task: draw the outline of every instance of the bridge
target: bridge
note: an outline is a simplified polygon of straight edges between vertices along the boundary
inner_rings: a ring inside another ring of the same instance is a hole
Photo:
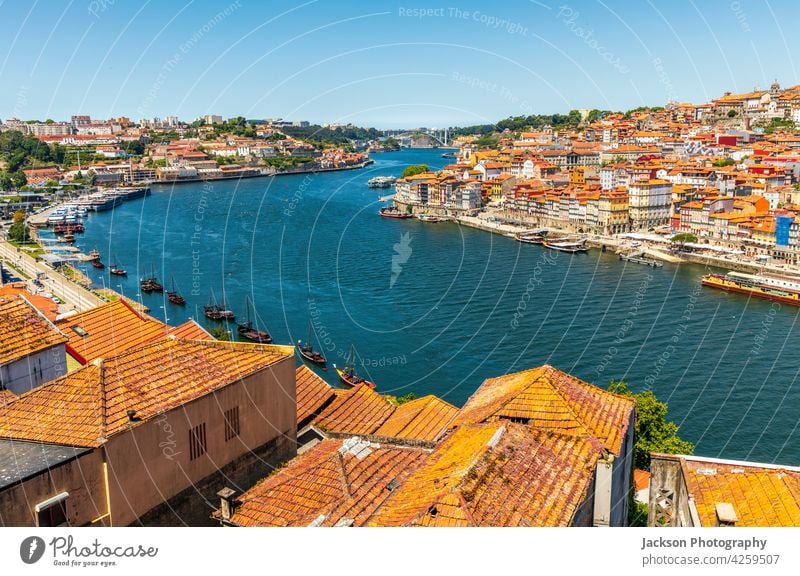
[[[420,128],[411,130],[399,131],[386,131],[385,136],[394,138],[399,141],[402,145],[413,145],[416,147],[446,147],[449,143],[449,128],[440,129],[436,128]]]

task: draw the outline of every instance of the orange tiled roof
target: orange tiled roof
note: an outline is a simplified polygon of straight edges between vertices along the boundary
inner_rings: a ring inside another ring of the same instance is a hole
[[[681,464],[689,493],[694,499],[702,526],[713,526],[717,524],[716,503],[728,503],[732,505],[738,518],[736,525],[751,527],[800,527],[800,473],[797,469],[789,470],[774,466],[755,466],[746,462],[741,463],[709,461],[681,458]]]
[[[537,368],[486,380],[470,398],[455,419],[453,425],[504,419],[523,420],[534,427],[596,438],[611,452],[619,457],[622,443],[626,433],[634,403],[632,399],[616,395],[591,385],[551,366],[545,365]]]
[[[400,405],[394,412],[373,434],[380,436],[433,441],[439,437],[458,412],[456,407],[433,395],[429,395]]]
[[[191,319],[177,326],[167,328],[167,335],[172,335],[181,340],[212,340],[213,338],[210,334],[195,321]],[[159,335],[154,338],[157,339],[161,336]]]
[[[394,407],[389,401],[366,385],[361,384],[351,389],[345,390],[335,390],[336,397],[332,403],[322,411],[320,415],[315,419],[315,424],[323,429],[337,432],[355,434],[370,434],[386,421],[393,412]]]
[[[462,426],[440,444],[428,458],[386,501],[369,520],[368,525],[377,526],[561,526],[570,525],[578,508],[586,499],[594,477],[596,463],[602,451],[601,445],[594,440],[540,430],[513,423],[494,423]]]
[[[36,294],[29,292],[26,287],[25,283],[13,283],[0,286],[0,297],[5,296],[9,297],[19,295],[24,296],[26,300],[49,320],[53,322],[59,314],[58,310],[58,306],[52,299]]]
[[[129,427],[127,411],[134,410],[141,421],[184,404],[265,368],[285,358],[294,357],[291,347],[210,341],[180,341],[173,338],[166,339],[127,351],[117,356],[88,365],[19,396],[0,412],[0,438],[11,438],[87,447],[99,446],[110,436]]]
[[[96,359],[115,355],[132,348],[165,336],[168,332],[169,327],[157,320],[136,311],[123,300],[107,303],[70,317],[59,323],[59,328],[70,338],[67,345],[69,353],[83,364],[90,362]],[[85,332],[85,336],[75,331],[76,328]]]
[[[0,296],[0,362],[0,366],[10,363],[35,353],[66,342],[67,338],[38,312],[23,296]]]
[[[306,366],[302,365],[296,369],[296,386],[297,420],[298,427],[302,427],[307,419],[319,413],[321,409],[329,404],[336,396],[333,388]]]
[[[343,520],[348,524],[359,526],[380,506],[391,493],[390,484],[401,484],[424,460],[429,453],[422,449],[370,443],[357,438],[345,440],[325,440],[292,461],[284,468],[243,494],[232,518],[232,523],[241,526],[307,526],[311,524],[333,526]]]

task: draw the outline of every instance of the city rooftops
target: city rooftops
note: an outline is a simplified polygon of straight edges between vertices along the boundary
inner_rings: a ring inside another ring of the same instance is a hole
[[[29,478],[75,458],[89,451],[91,449],[44,443],[6,439],[0,439],[0,490]]]

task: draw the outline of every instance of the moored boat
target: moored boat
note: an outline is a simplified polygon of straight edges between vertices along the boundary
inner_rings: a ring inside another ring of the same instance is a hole
[[[98,259],[94,259],[90,262],[94,268],[100,269],[104,269],[105,265]]]
[[[140,282],[140,288],[142,292],[149,293],[155,292],[159,293],[163,293],[163,285],[159,283],[154,270],[153,271],[150,277],[143,278]]]
[[[589,248],[585,245],[585,241],[543,241],[541,245],[554,250],[570,253],[583,253],[588,252]]]
[[[354,387],[362,384],[367,386],[372,389],[376,387],[374,383],[363,378],[357,375],[355,371],[354,364],[356,356],[355,347],[351,345],[351,349],[347,364],[344,367],[340,368],[335,364],[333,366],[337,373],[341,382],[349,386]]]
[[[702,285],[720,290],[747,295],[753,297],[777,302],[794,306],[800,306],[800,281],[777,276],[755,275],[736,272],[730,272],[726,274],[708,274],[703,276],[701,280]]]
[[[247,320],[244,322],[238,324],[237,331],[240,336],[251,341],[264,344],[270,344],[273,340],[271,336],[267,331],[254,328],[250,315],[250,302],[248,296],[245,299],[245,304]]]
[[[430,214],[418,214],[417,219],[424,222],[435,223],[439,223],[445,221],[445,218],[436,215]]]
[[[384,207],[380,208],[379,212],[380,216],[387,218],[404,219],[411,218],[413,214],[402,212],[394,206]]]
[[[220,304],[217,303],[212,289],[210,292],[210,300],[208,305],[204,306],[204,313],[207,318],[214,320],[235,320],[235,314],[225,306],[224,301]]]
[[[320,365],[325,370],[327,370],[326,365],[326,358],[321,352],[314,350],[312,342],[312,325],[310,321],[308,335],[306,342],[298,341],[298,352],[302,358],[310,362]]]
[[[176,305],[185,305],[185,298],[180,295],[177,291],[175,285],[174,278],[172,278],[171,290],[167,291],[167,297],[169,302]]]
[[[127,271],[116,264],[112,264],[109,269],[109,273],[112,275],[123,276],[127,276]]]

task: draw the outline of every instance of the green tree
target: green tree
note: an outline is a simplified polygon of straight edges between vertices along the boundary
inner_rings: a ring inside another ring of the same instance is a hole
[[[396,397],[396,401],[397,405],[401,405],[406,403],[417,399],[415,392],[410,392],[404,395]]]
[[[727,114],[727,115],[729,118],[733,118],[737,116],[737,112],[734,110],[729,110]]]
[[[30,241],[29,229],[25,223],[25,212],[19,210],[14,213],[12,220],[12,224],[8,230],[8,239],[13,242],[22,243],[26,243]]]
[[[665,402],[659,401],[652,390],[647,390],[640,392],[632,392],[624,381],[617,381],[611,380],[608,388],[610,392],[635,399],[636,403],[637,417],[635,427],[634,462],[635,468],[646,470],[650,470],[650,453],[655,452],[671,454],[692,454],[694,450],[694,445],[678,436],[678,425],[671,421],[667,420],[668,406]]]
[[[223,326],[213,326],[209,331],[209,333],[214,339],[222,341],[231,341],[231,333],[228,329]]]
[[[698,241],[698,237],[696,235],[689,233],[679,233],[671,238],[671,242],[676,243],[682,244],[689,243],[695,243]]]
[[[401,175],[401,178],[404,178],[427,172],[429,171],[428,165],[424,164],[417,165],[411,165],[406,168]]]

